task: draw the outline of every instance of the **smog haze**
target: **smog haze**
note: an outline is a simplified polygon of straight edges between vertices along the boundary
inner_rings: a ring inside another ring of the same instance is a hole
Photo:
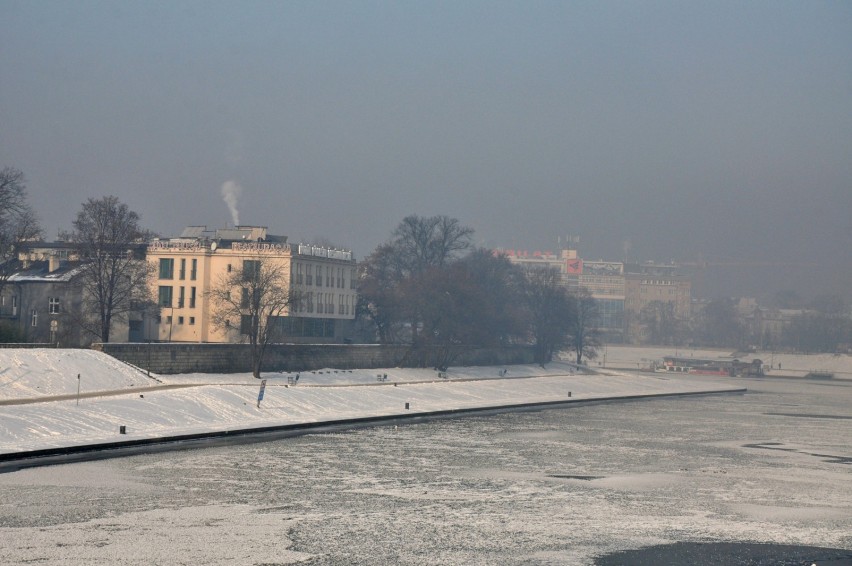
[[[249,2],[39,2],[0,0],[0,166],[13,166],[25,172],[29,194],[50,239],[69,225],[85,199],[113,194],[141,214],[144,226],[164,235],[177,235],[186,224],[220,227],[237,222],[264,226],[295,241],[322,239],[366,256],[409,214],[453,216],[475,229],[477,246],[553,250],[569,235],[580,235],[580,255],[593,259],[706,262],[704,293],[756,295],[790,287],[805,295],[840,293],[849,298],[852,264],[852,7],[846,2]]]

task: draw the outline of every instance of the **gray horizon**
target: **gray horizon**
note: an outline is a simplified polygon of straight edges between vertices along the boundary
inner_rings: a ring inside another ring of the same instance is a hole
[[[119,3],[0,0],[4,31],[0,41],[0,166],[14,166],[26,174],[29,195],[50,239],[69,226],[85,199],[114,194],[142,216],[142,225],[164,235],[178,235],[185,225],[225,226],[235,218],[222,190],[228,182],[240,223],[262,225],[295,241],[323,239],[366,257],[407,214],[447,214],[474,228],[477,246],[554,251],[567,235],[580,235],[580,256],[592,259],[641,260],[708,262],[697,291],[703,295],[763,295],[791,288],[808,297],[828,292],[852,297],[852,5],[840,2],[718,2],[705,5],[658,1],[638,3],[536,2]]]

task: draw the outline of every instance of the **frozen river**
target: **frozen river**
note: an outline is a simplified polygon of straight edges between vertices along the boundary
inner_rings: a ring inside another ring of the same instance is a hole
[[[852,381],[730,380],[751,390],[746,395],[719,395],[616,403],[472,417],[304,436],[263,443],[207,448],[27,470],[0,475],[0,563],[159,564],[594,564],[609,553],[679,542],[750,542],[852,549]],[[807,554],[809,563],[850,564],[835,553],[832,563]],[[702,563],[718,563],[708,554]]]

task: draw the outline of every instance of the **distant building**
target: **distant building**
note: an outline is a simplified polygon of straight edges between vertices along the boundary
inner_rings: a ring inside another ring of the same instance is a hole
[[[785,334],[797,317],[801,317],[813,311],[802,309],[783,309],[760,306],[755,298],[738,298],[736,306],[737,313],[753,345],[762,349],[769,349],[781,344]]]
[[[691,315],[691,298],[692,280],[690,276],[682,274],[679,267],[674,263],[664,264],[647,262],[639,264],[627,264],[625,278],[625,316],[628,336],[632,342],[641,341],[644,331],[641,316],[644,309],[655,302],[671,305],[675,318],[679,321],[688,321]]]
[[[16,329],[27,342],[49,344],[64,347],[84,347],[91,345],[94,335],[86,330],[85,318],[91,314],[84,311],[84,300],[87,290],[81,280],[84,264],[77,255],[74,244],[67,242],[47,242],[36,241],[19,243],[17,258],[9,262],[4,269],[5,277],[0,283],[0,322]],[[111,335],[113,341],[124,341],[128,340],[129,324],[117,317],[114,321]]]
[[[302,300],[286,309],[279,322],[286,341],[328,342],[343,341],[349,336],[355,313],[356,299],[356,264],[350,251],[304,244],[289,244],[286,237],[269,234],[266,227],[246,226],[210,231],[204,226],[187,227],[178,238],[158,239],[149,243],[147,257],[154,274],[150,289],[157,300],[158,314],[152,340],[179,342],[236,342],[242,340],[237,322],[231,328],[219,328],[213,322],[215,304],[211,303],[210,291],[232,270],[245,268],[246,263],[261,259],[276,263],[285,273],[292,290]]]
[[[562,282],[569,291],[575,292],[581,287],[587,289],[597,304],[599,317],[597,325],[605,340],[612,342],[621,342],[624,338],[624,317],[625,287],[624,266],[621,262],[590,261],[580,258],[576,249],[563,249],[558,255],[552,252],[509,250],[500,249],[496,252],[503,254],[514,264],[526,269],[555,269],[560,273]]]
[[[623,263],[604,261],[585,261],[582,265],[582,272],[578,276],[579,286],[587,289],[595,300],[598,308],[599,320],[598,325],[604,339],[611,343],[619,343],[624,341],[624,314],[626,291],[626,282]]]
[[[579,284],[579,276],[582,272],[583,266],[583,260],[577,256],[577,250],[565,249],[556,254],[551,251],[532,251],[497,248],[496,253],[506,256],[510,262],[521,267],[526,270],[541,269],[554,269],[559,273],[564,285],[570,290],[576,290]]]

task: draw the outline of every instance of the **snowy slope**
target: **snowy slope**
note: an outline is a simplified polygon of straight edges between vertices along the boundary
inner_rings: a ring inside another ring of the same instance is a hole
[[[248,374],[222,375],[193,374],[150,378],[138,371],[95,351],[49,349],[45,350],[0,350],[0,363],[4,368],[0,397],[0,453],[6,453],[187,434],[381,416],[408,415],[438,411],[536,403],[598,399],[627,396],[720,391],[736,387],[724,381],[613,371],[606,375],[575,374],[574,366],[562,363],[549,364],[546,370],[537,366],[450,368],[445,379],[427,369],[333,370],[300,373],[297,385],[287,385],[296,374],[269,373],[263,402],[257,407],[259,382]],[[81,393],[104,392],[98,396],[76,398],[77,373],[81,373]],[[145,386],[183,386],[179,388],[153,390]],[[61,399],[51,399],[45,395],[69,395]],[[119,426],[125,426],[127,434],[119,435]],[[387,381],[378,381],[377,376],[387,374]]]

